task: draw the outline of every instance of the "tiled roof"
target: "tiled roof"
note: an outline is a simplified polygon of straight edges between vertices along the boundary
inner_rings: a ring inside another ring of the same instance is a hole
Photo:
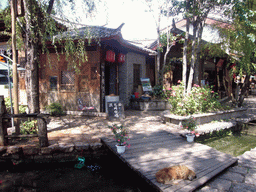
[[[133,50],[148,54],[153,54],[153,56],[156,52],[151,50],[134,44],[124,39],[123,38],[121,32],[122,26],[123,28],[124,23],[122,23],[118,28],[114,29],[101,26],[88,26],[77,29],[70,30],[62,33],[55,36],[54,39],[63,39],[67,38],[78,39],[82,38],[87,39],[98,39],[102,40],[111,39],[115,39],[123,46],[132,50]]]
[[[213,26],[217,26],[223,28],[231,27],[231,25],[227,22],[220,21],[212,18],[207,18],[205,22],[204,30],[203,31],[203,35],[202,39],[203,43],[209,42],[212,43],[219,43],[220,39],[221,40],[217,29],[213,28]],[[170,29],[172,33],[180,34],[186,31],[186,20],[184,19],[181,20],[175,23],[175,26],[171,27]],[[157,40],[156,39],[153,43],[148,46],[149,49],[156,49],[157,44]],[[192,38],[192,33],[193,31],[192,24],[190,24],[190,31],[189,38]],[[166,28],[165,28],[160,31],[164,32],[168,29]]]
[[[80,28],[67,31],[57,35],[53,38],[63,39],[68,38],[78,39],[82,38],[87,39],[98,39],[107,38],[119,35],[121,36],[121,28],[123,27],[124,23],[117,27],[119,28],[114,29],[101,26],[88,26]]]

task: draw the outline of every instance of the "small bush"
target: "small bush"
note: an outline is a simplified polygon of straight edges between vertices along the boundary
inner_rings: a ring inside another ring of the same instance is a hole
[[[7,113],[11,114],[11,101],[10,97],[5,97],[4,100],[5,100],[5,104],[7,112]],[[19,105],[19,113],[21,114],[26,113],[27,106],[23,105]],[[14,107],[14,104],[13,105]]]
[[[153,87],[153,96],[158,99],[160,99],[164,97],[164,95],[163,86],[159,85],[157,85]]]
[[[197,125],[194,117],[190,117],[190,118],[183,121],[182,122],[182,126],[183,128],[188,130],[191,131],[195,131],[195,130],[197,127]]]
[[[33,120],[29,121],[25,121],[20,124],[20,133],[23,134],[36,134],[38,131],[37,120]]]
[[[51,103],[50,105],[46,106],[46,110],[51,114],[49,115],[55,116],[59,116],[64,114],[62,106],[60,103],[54,102],[56,103]]]

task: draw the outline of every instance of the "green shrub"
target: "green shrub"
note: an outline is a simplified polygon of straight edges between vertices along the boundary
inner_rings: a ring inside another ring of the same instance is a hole
[[[195,130],[197,127],[196,121],[194,117],[190,117],[190,118],[183,121],[182,122],[182,126],[183,128],[188,130],[191,131],[195,131]]]
[[[10,97],[5,97],[4,100],[5,100],[5,104],[7,112],[7,113],[11,114],[11,101]],[[19,105],[19,112],[20,114],[25,113],[26,113],[27,106],[23,105]],[[14,104],[13,105],[14,107]]]
[[[153,87],[153,96],[158,99],[160,99],[164,97],[164,95],[163,86],[159,85],[157,85]]]
[[[191,115],[197,113],[204,113],[216,111],[221,110],[225,109],[224,108],[218,100],[218,94],[213,91],[212,92],[212,87],[207,86],[201,87],[198,85],[194,84],[190,93],[185,95],[184,94],[184,85],[181,81],[180,85],[174,86],[170,89],[165,91],[165,96],[170,104],[172,105],[171,111],[173,114],[185,116],[186,115]]]
[[[55,102],[53,103],[52,103],[44,108],[46,108],[46,110],[51,114],[49,115],[55,116],[59,116],[64,114],[62,106],[60,103]]]
[[[23,134],[36,134],[38,131],[37,120],[30,120],[32,121],[27,120],[29,121],[25,121],[20,124],[20,133]]]

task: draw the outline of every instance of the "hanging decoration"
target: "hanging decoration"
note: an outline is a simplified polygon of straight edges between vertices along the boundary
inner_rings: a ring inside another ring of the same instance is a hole
[[[110,50],[106,51],[106,61],[111,62],[115,62],[115,52],[111,51],[113,50]]]
[[[121,53],[119,53],[117,57],[118,62],[120,63],[124,63],[125,61],[125,55]]]

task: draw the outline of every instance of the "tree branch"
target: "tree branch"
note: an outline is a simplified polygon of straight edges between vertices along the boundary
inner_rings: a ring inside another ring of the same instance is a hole
[[[48,5],[47,12],[49,14],[51,14],[54,2],[54,0],[50,0]]]

